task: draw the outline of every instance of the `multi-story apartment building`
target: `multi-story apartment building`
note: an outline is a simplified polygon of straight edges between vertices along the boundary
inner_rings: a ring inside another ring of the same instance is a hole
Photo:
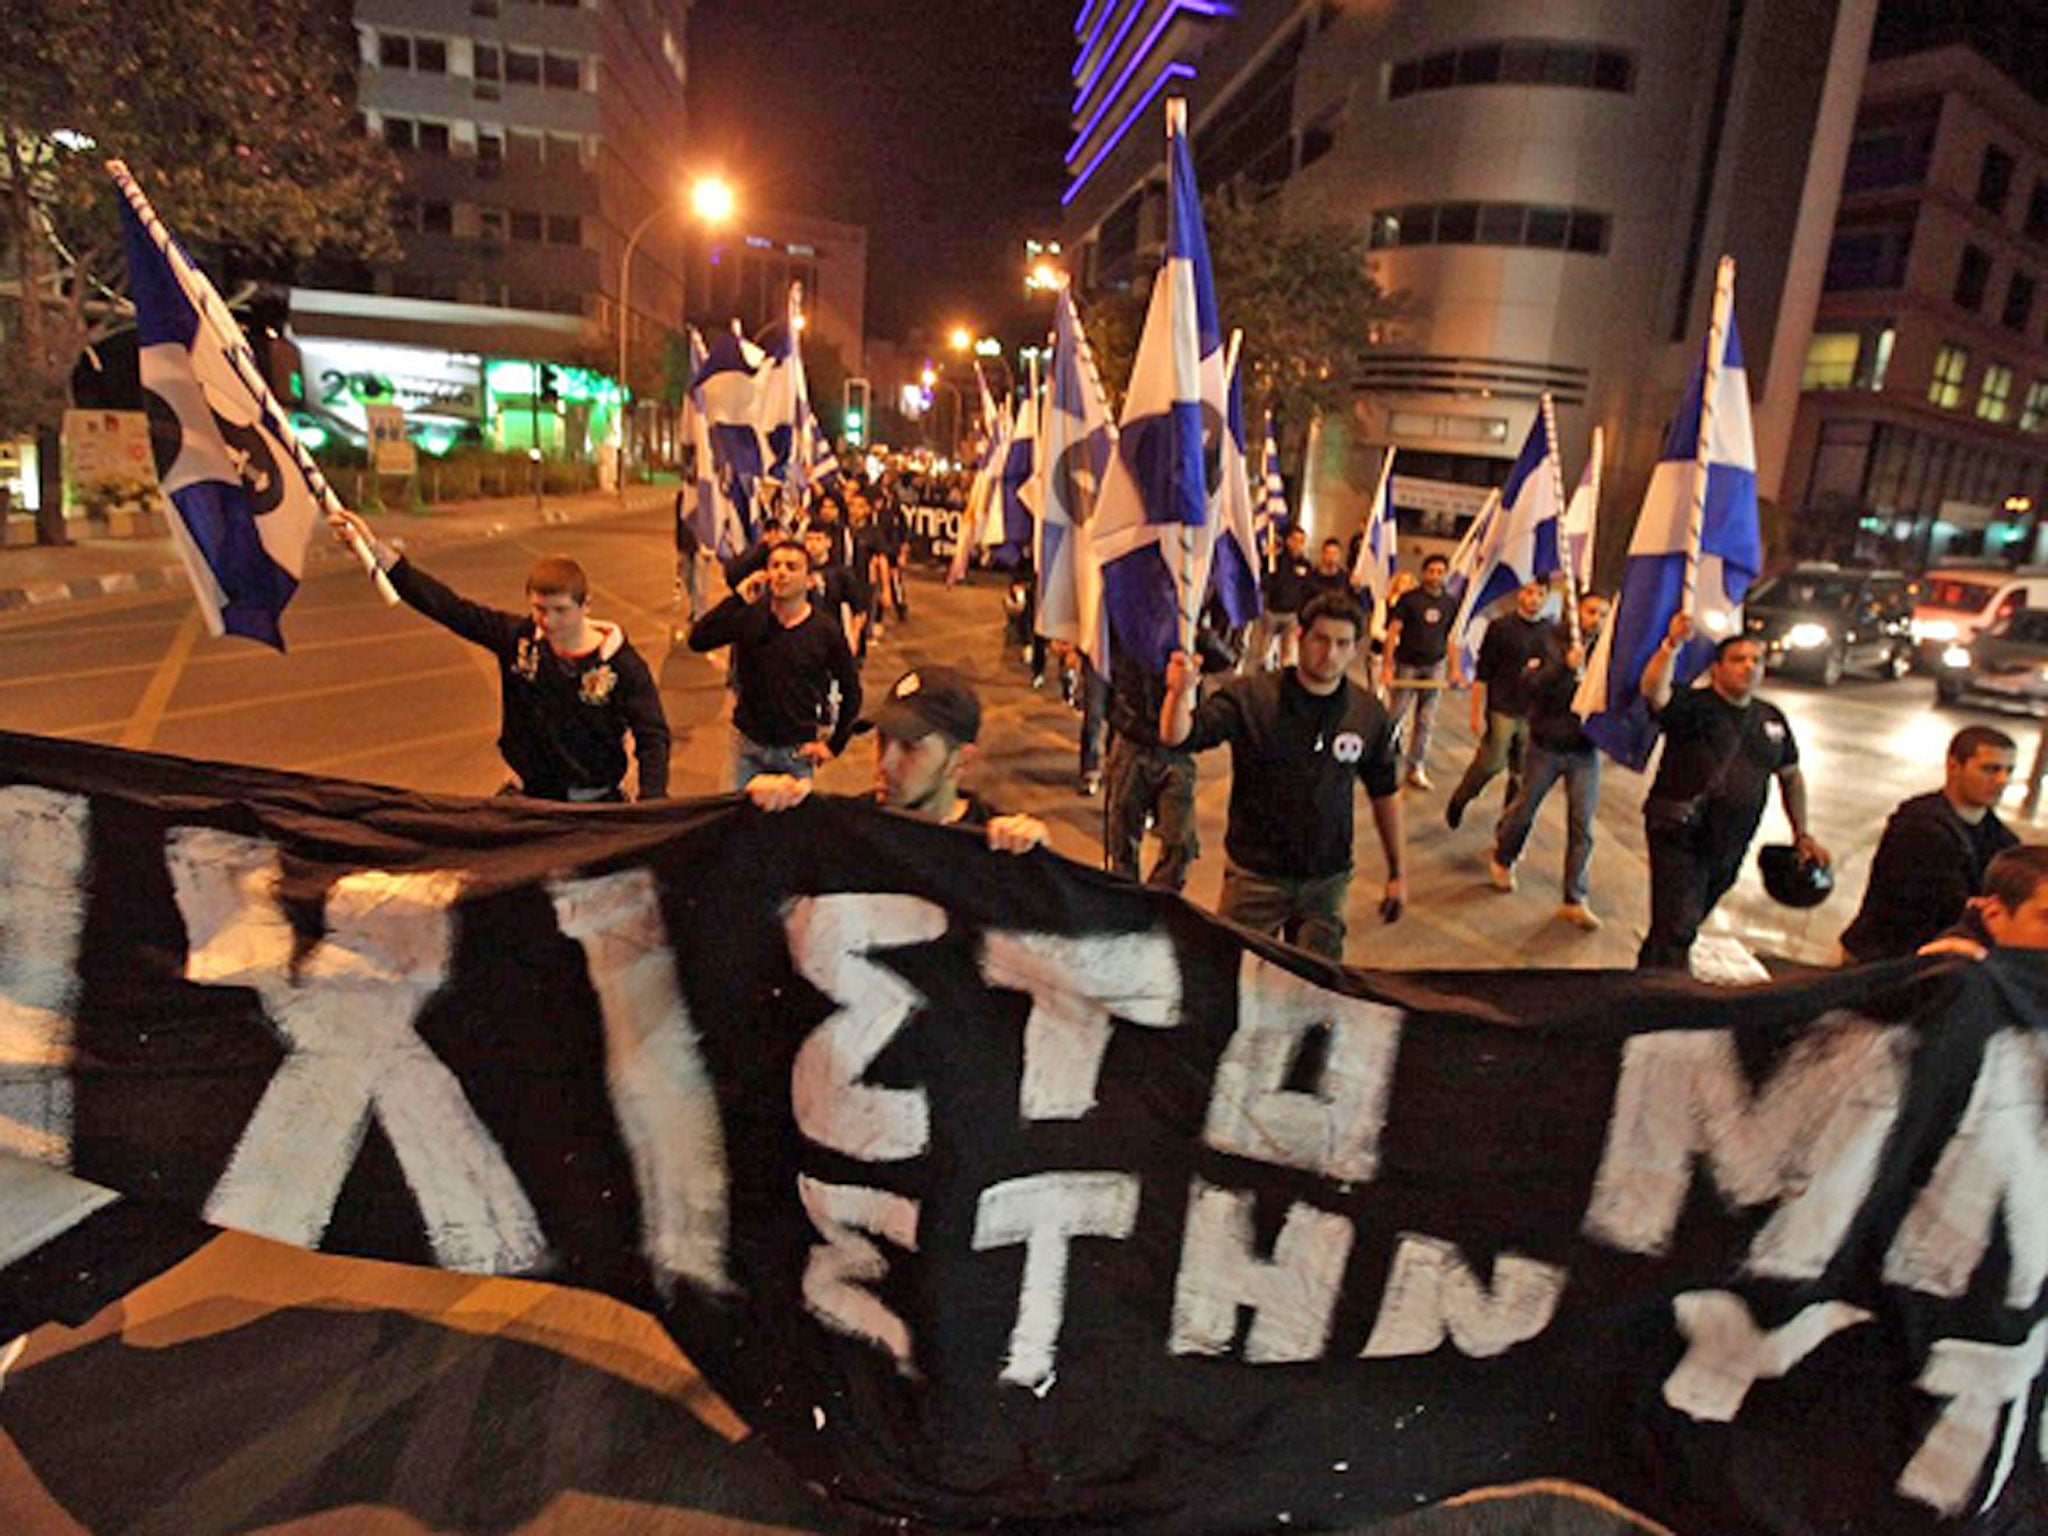
[[[1777,493],[1874,18],[1874,0],[1556,0],[1536,10],[1461,0],[1390,0],[1366,6],[1310,0],[1088,0],[1077,8],[1074,123],[1065,230],[1085,289],[1144,279],[1163,233],[1160,97],[1187,96],[1198,172],[1206,184],[1232,180],[1266,198],[1275,218],[1341,221],[1369,235],[1373,274],[1388,299],[1349,419],[1325,424],[1316,513],[1338,534],[1354,520],[1386,449],[1398,450],[1395,487],[1405,529],[1451,536],[1505,474],[1547,391],[1556,399],[1568,465],[1576,472],[1597,423],[1609,445],[1603,544],[1611,560],[1647,480],[1710,308],[1717,256],[1738,259],[1738,309],[1756,411],[1761,491]]]
[[[1876,555],[1915,563],[1956,553],[2040,559],[2039,516],[2048,499],[2048,108],[1976,52],[1952,46],[1875,62],[1866,77],[1813,338],[1806,354],[1786,488],[1798,541],[1811,552]]]

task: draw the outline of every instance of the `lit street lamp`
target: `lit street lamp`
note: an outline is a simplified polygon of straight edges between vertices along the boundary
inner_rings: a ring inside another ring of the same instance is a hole
[[[632,259],[640,241],[655,221],[676,208],[672,203],[658,203],[630,233],[621,257],[619,292],[619,335],[617,384],[620,392],[618,496],[624,499],[631,443],[629,404],[631,392],[628,380]],[[717,177],[698,179],[689,190],[688,202],[692,213],[709,227],[730,219],[736,202],[732,187]]]

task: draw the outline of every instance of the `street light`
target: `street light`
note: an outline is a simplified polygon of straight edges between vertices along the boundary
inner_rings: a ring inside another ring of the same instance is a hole
[[[619,291],[619,334],[617,382],[620,394],[620,436],[617,493],[622,501],[625,496],[631,437],[628,427],[630,391],[628,379],[631,275],[633,257],[640,241],[656,220],[677,206],[666,202],[657,204],[630,233],[621,256]],[[708,226],[716,226],[731,217],[736,202],[731,187],[718,177],[699,178],[689,189],[688,202],[691,211]]]
[[[971,330],[965,326],[955,326],[951,331],[949,337],[949,345],[954,352],[964,354],[972,347],[975,338]]]

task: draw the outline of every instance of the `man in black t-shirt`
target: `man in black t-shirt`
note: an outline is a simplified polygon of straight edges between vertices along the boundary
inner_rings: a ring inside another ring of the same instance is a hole
[[[1272,571],[1266,577],[1263,594],[1262,637],[1252,669],[1269,671],[1292,666],[1296,660],[1300,610],[1311,594],[1313,567],[1306,554],[1306,532],[1297,525],[1287,526],[1282,546]]]
[[[1944,788],[1907,799],[1893,810],[1873,856],[1866,890],[1858,913],[1840,940],[1851,961],[1867,962],[1909,955],[1956,923],[1984,888],[1984,874],[1994,856],[2020,841],[1994,810],[2010,780],[2016,761],[2016,745],[2007,734],[1986,726],[1970,726],[1957,733],[1948,745]]]
[[[1397,598],[1389,608],[1381,684],[1397,727],[1412,709],[1412,719],[1406,728],[1406,781],[1418,790],[1430,787],[1425,765],[1448,655],[1448,637],[1457,607],[1445,590],[1448,562],[1442,554],[1431,554],[1423,560],[1419,584]]]
[[[1348,598],[1352,595],[1349,576],[1350,567],[1344,558],[1344,548],[1336,538],[1326,538],[1320,546],[1317,561],[1308,579],[1308,597],[1327,593]]]
[[[1354,783],[1365,783],[1389,873],[1380,913],[1387,922],[1399,918],[1403,902],[1404,842],[1396,732],[1384,708],[1370,692],[1351,683],[1345,675],[1363,637],[1365,617],[1348,597],[1324,594],[1303,608],[1299,660],[1287,672],[1233,678],[1195,706],[1195,666],[1178,650],[1169,661],[1159,727],[1161,744],[1193,752],[1229,742],[1233,767],[1226,836],[1227,863],[1219,915],[1341,962],[1346,928],[1344,908],[1352,871]]]
[[[1566,784],[1567,838],[1560,919],[1590,932],[1602,925],[1588,903],[1588,876],[1600,782],[1600,756],[1572,705],[1583,663],[1606,617],[1609,600],[1595,592],[1581,595],[1578,606],[1579,641],[1562,643],[1537,672],[1531,685],[1528,736],[1521,786],[1501,820],[1489,862],[1489,875],[1496,890],[1514,890],[1514,867],[1545,797],[1560,778]]]
[[[735,591],[699,621],[688,638],[691,650],[702,653],[731,645],[730,670],[738,692],[734,708],[734,787],[742,787],[756,775],[773,773],[809,778],[820,761],[839,755],[847,743],[862,699],[859,675],[837,615],[827,615],[811,603],[811,564],[801,541],[779,536],[768,541],[765,568],[742,577]],[[837,683],[836,716],[831,691]]]
[[[1651,879],[1651,923],[1638,955],[1639,969],[1686,969],[1699,926],[1737,878],[1775,778],[1800,857],[1825,866],[1830,856],[1808,832],[1807,799],[1794,738],[1781,711],[1753,694],[1764,668],[1761,643],[1740,634],[1720,640],[1704,686],[1673,695],[1671,672],[1675,656],[1694,631],[1691,616],[1675,614],[1666,637],[1645,668],[1640,687],[1664,734],[1663,755],[1644,806]]]
[[[1512,803],[1520,787],[1522,754],[1527,738],[1530,689],[1535,674],[1560,646],[1555,627],[1539,617],[1549,589],[1543,581],[1531,580],[1517,591],[1515,611],[1492,621],[1487,627],[1474,667],[1470,725],[1478,741],[1472,760],[1447,803],[1445,815],[1448,826],[1458,828],[1466,807],[1503,768],[1510,774],[1504,806]]]

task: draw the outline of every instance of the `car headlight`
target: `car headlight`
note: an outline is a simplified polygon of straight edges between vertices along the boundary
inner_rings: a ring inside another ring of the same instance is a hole
[[[1793,625],[1786,637],[1787,643],[1791,648],[1804,650],[1827,646],[1832,638],[1826,627],[1817,623],[1806,622]]]
[[[1951,644],[1942,652],[1941,661],[1945,667],[1956,669],[1966,668],[1971,665],[1972,657],[1970,650],[1964,646]]]
[[[1948,620],[1932,620],[1924,621],[1915,619],[1911,625],[1915,640],[1939,642],[1954,641],[1958,635],[1956,623]]]

